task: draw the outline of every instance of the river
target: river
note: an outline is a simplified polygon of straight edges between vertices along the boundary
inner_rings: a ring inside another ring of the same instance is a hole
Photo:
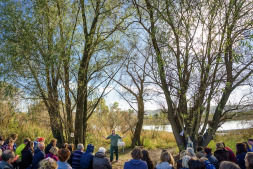
[[[219,131],[226,131],[230,130],[245,129],[252,128],[253,124],[253,120],[246,120],[248,121],[242,120],[238,120],[240,121],[230,121],[226,122],[223,124],[221,126],[218,130]],[[143,128],[145,130],[152,130],[163,131],[172,132],[172,128],[171,125],[144,125]]]

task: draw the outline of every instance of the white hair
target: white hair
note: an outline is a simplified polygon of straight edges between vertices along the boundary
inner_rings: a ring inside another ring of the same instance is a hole
[[[98,152],[105,153],[106,151],[107,150],[103,147],[100,147],[98,151]]]
[[[77,146],[77,149],[80,150],[84,147],[83,144],[79,143]]]
[[[185,168],[189,168],[188,163],[188,161],[192,158],[190,156],[186,155],[182,158],[182,167]]]
[[[192,156],[190,157],[195,157],[196,156],[193,148],[188,147],[186,150],[187,151],[187,155]]]
[[[38,144],[38,148],[42,148],[46,146],[45,145],[43,142],[39,142]]]

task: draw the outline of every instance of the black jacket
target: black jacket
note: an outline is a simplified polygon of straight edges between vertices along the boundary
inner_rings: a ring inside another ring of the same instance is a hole
[[[25,169],[29,167],[31,165],[32,165],[33,156],[33,152],[30,150],[23,150],[21,151],[22,157],[20,165],[20,169]]]
[[[96,153],[94,158],[93,159],[93,169],[112,169],[112,168],[111,164],[110,164],[108,159],[107,159],[105,154],[99,152],[97,153]]]
[[[224,148],[225,149],[216,150],[214,153],[214,155],[217,159],[219,163],[219,164],[223,161],[230,161],[229,154],[229,152]]]
[[[47,145],[45,149],[45,153],[46,155],[50,152],[49,151],[53,146],[51,143]]]

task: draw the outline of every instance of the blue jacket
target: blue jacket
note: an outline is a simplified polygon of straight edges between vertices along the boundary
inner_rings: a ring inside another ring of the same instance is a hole
[[[38,148],[37,148],[34,153],[34,156],[32,162],[32,169],[38,169],[39,167],[39,162],[42,161],[45,157],[45,153]]]
[[[87,148],[86,152],[82,154],[80,162],[80,165],[82,169],[92,169],[93,157],[94,157],[92,153],[93,153],[94,149],[94,146],[92,144],[88,144],[87,147]]]
[[[134,159],[130,160],[129,162],[125,162],[124,167],[124,169],[148,169],[147,163],[146,162],[139,159],[140,160]]]
[[[74,151],[72,159],[72,164],[71,165],[73,169],[80,169],[81,168],[80,165],[80,160],[83,153],[81,150],[78,150]]]
[[[246,152],[245,152],[238,154],[236,157],[237,161],[236,162],[240,167],[242,169],[246,169],[245,163],[245,159],[244,161],[246,154]]]
[[[219,164],[217,158],[210,153],[211,154],[206,155],[206,157],[210,163],[214,165],[217,169],[219,168]]]
[[[6,162],[2,160],[0,164],[0,169],[13,169],[13,166]]]
[[[206,167],[206,169],[216,169],[216,167],[212,164],[211,163],[211,162],[207,160],[207,161],[204,162],[204,163]],[[218,168],[217,167],[217,169],[218,169]]]

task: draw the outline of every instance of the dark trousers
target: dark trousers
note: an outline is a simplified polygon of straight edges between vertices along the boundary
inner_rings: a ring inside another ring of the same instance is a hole
[[[113,160],[113,153],[115,149],[116,156],[116,160],[118,160],[118,146],[111,146],[110,151],[110,162],[114,161]]]

